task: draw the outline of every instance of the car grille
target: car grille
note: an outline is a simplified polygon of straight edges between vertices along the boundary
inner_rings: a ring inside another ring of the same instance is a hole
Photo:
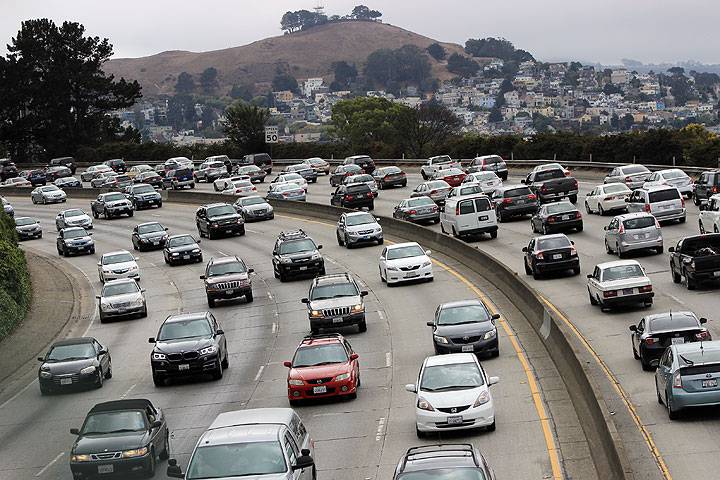
[[[337,308],[325,309],[323,311],[323,315],[327,317],[335,317],[344,315],[348,315],[350,312],[350,308],[349,306],[347,307],[341,307]]]
[[[324,378],[321,378],[309,380],[306,381],[307,384],[312,385],[316,385],[328,383],[332,381],[334,377],[328,377]]]
[[[363,231],[359,231],[358,233],[362,235],[365,235],[372,234],[374,230],[365,230]]]
[[[53,376],[53,383],[57,385],[61,385],[61,379],[65,379],[70,378],[72,381],[72,383],[78,383],[79,381],[79,374],[68,374],[64,375],[61,375]]]
[[[251,212],[251,213],[256,215],[265,214],[267,211],[267,209],[258,209]]]
[[[465,336],[467,337],[462,337],[452,338],[453,343],[457,344],[474,343],[480,340],[481,336]]]
[[[175,353],[167,354],[167,359],[172,362],[175,361],[190,360],[194,360],[199,357],[199,353],[195,351],[193,352]]]
[[[238,221],[235,219],[231,219],[229,220],[224,220],[216,222],[218,223],[218,224],[223,226],[235,224]]]
[[[118,274],[123,274],[129,271],[130,270],[126,268],[126,269],[113,270],[113,273]]]
[[[215,284],[216,288],[225,290],[229,289],[233,289],[237,288],[241,286],[241,282],[239,281],[230,281],[228,282],[224,282]]]
[[[310,261],[310,258],[312,257],[306,257],[302,258],[293,258],[292,261],[294,263],[302,263]]]
[[[437,408],[437,410],[442,412],[445,413],[458,413],[466,410],[471,407],[469,406],[471,405],[467,405],[463,406],[453,407],[441,408]]]
[[[115,303],[110,305],[112,309],[113,308],[123,308],[128,307],[132,304],[129,302],[124,302],[122,303]]]
[[[412,266],[400,267],[400,270],[403,271],[411,271],[416,270],[420,268],[420,265],[414,265]]]
[[[105,452],[101,453],[91,454],[91,457],[93,461],[109,460],[116,459],[120,459],[122,456],[122,452]]]

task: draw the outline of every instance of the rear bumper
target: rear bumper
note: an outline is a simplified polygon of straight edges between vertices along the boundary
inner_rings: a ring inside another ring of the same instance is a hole
[[[601,298],[601,305],[605,307],[614,307],[633,304],[642,303],[646,302],[650,300],[654,297],[654,292],[650,292],[646,293],[643,293],[631,295],[626,295],[614,297],[605,298]]]
[[[581,228],[583,227],[583,220],[572,220],[574,221],[557,222],[550,224],[546,224],[549,232],[561,232]]]
[[[678,220],[686,218],[686,209],[684,208],[680,210],[674,210],[666,212],[653,212],[653,214],[657,219],[659,221],[663,221]]]
[[[676,389],[672,389],[672,402],[674,407],[678,409],[686,408],[690,407],[711,406],[720,404],[720,392],[719,390],[704,392],[687,392],[683,390]]]
[[[499,226],[495,225],[487,226],[474,228],[470,229],[466,229],[458,231],[458,235],[476,235],[480,234],[497,232]]]
[[[538,204],[526,204],[522,205],[501,207],[496,210],[504,215],[521,215],[534,214],[538,208]]]
[[[316,275],[324,269],[324,261],[321,259],[305,263],[289,264],[281,264],[277,267],[280,273],[286,276],[291,276]]]
[[[621,241],[620,245],[623,251],[631,251],[656,248],[663,247],[663,239],[661,238],[652,240],[633,242],[627,242]]]
[[[545,193],[539,192],[537,193],[538,197],[541,202],[549,202],[562,199],[571,196],[579,194],[577,190],[571,190],[564,192],[551,192]]]
[[[576,269],[580,267],[579,258],[564,260],[559,261],[547,262],[535,262],[535,269],[539,272],[543,273],[548,272],[555,272]]]
[[[414,215],[408,218],[409,221],[414,222],[420,222],[435,221],[439,220],[440,216],[439,211],[434,213],[426,214],[420,214]]]
[[[465,353],[470,352],[480,354],[494,353],[499,351],[499,344],[497,335],[494,337],[487,340],[482,339],[476,342],[464,344],[457,344],[453,343],[445,344],[439,343],[434,340],[435,349],[439,354],[454,353]]]

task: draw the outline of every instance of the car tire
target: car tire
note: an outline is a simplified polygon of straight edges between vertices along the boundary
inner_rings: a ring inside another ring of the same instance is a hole
[[[170,456],[169,447],[169,433],[166,431],[164,447],[163,448],[159,455],[159,459],[162,461],[168,460]]]
[[[156,455],[154,449],[151,449],[151,452],[149,456],[149,465],[144,475],[145,478],[152,478],[155,476],[156,466]]]
[[[584,226],[582,223],[580,226],[575,229],[578,233],[583,231],[584,227]]]
[[[585,203],[585,209],[587,214],[591,214],[593,213],[587,201]]]
[[[345,234],[343,240],[344,245],[349,249],[353,248],[353,246],[348,237],[347,234]]]
[[[614,254],[614,253],[610,247],[606,239],[605,242],[605,246],[607,255],[608,254]]]
[[[674,270],[672,266],[671,266],[670,270],[672,275],[673,283],[678,284],[681,282],[681,275]]]
[[[128,217],[133,217],[134,215],[134,211],[132,210],[128,212]]]
[[[46,387],[42,384],[40,384],[40,392],[42,396],[46,396],[51,394],[52,393],[50,389]]]
[[[95,384],[95,387],[99,389],[102,388],[104,380],[104,374],[102,371],[102,369],[99,369],[98,379],[97,380]]]
[[[366,332],[367,330],[367,325],[365,320],[363,320],[359,323],[358,324],[358,329],[360,333]]]
[[[538,280],[542,277],[541,276],[540,272],[534,270],[533,269],[532,274],[534,280]]]
[[[577,195],[571,195],[569,196],[569,200],[572,204],[576,204],[578,199]]]
[[[278,277],[280,281],[284,283],[285,281],[286,283],[287,279],[286,275],[283,274],[281,270],[278,274]]]
[[[675,420],[679,418],[679,411],[673,409],[672,405],[672,401],[670,396],[666,394],[666,405],[668,414],[668,418],[671,420]]]
[[[632,339],[631,338],[631,343],[632,351],[634,359],[638,360],[641,358],[639,354],[638,354],[633,341],[632,343]]]
[[[599,214],[600,216],[604,216],[605,214],[605,212],[602,206],[602,204],[599,204]]]
[[[543,224],[542,227],[542,231],[543,235],[548,235],[549,233],[549,229],[547,225]]]
[[[218,361],[216,368],[212,375],[214,380],[219,380],[223,378],[223,370],[221,361]]]
[[[656,253],[659,254],[663,254],[664,252],[664,247],[662,246],[656,248]]]
[[[693,280],[685,271],[686,285],[688,290],[696,290],[697,288],[697,282],[694,278]]]
[[[93,218],[98,219],[99,217],[99,215],[93,208],[92,212]]]
[[[139,318],[146,318],[148,315],[147,308],[145,305],[145,307],[141,312],[139,316]]]
[[[699,220],[699,230],[700,234],[706,234],[706,231],[702,222],[702,220]]]
[[[588,294],[590,303],[592,306],[596,306],[598,305],[598,301],[597,300],[591,293],[588,288]]]
[[[572,269],[573,275],[579,275],[581,271],[580,267],[576,267]]]
[[[106,220],[110,218],[109,212],[106,210],[108,209],[104,209],[103,213],[104,217]]]
[[[246,303],[252,303],[254,299],[252,291],[251,291],[247,293],[246,292],[245,297]]]
[[[501,210],[497,210],[496,208],[496,216],[498,223],[503,223],[505,219]]]
[[[216,306],[216,302],[215,299],[214,299],[208,295],[207,298],[208,305],[210,308],[214,308]]]
[[[496,230],[490,232],[490,238],[492,239],[496,239],[498,235],[498,231]]]
[[[685,216],[679,219],[679,223],[682,224],[686,222],[686,218]]]
[[[496,431],[496,420],[494,420],[492,424],[486,427],[486,429],[488,432],[492,432]]]
[[[113,375],[112,369],[112,365],[113,364],[109,363],[108,369],[105,373],[105,379],[111,379]]]
[[[526,275],[531,275],[532,273],[532,269],[528,266],[527,261],[525,258],[523,261]]]
[[[165,378],[159,375],[153,374],[152,376],[154,385],[157,387],[164,387],[166,383],[165,382]]]
[[[420,431],[416,424],[416,435],[418,439],[422,439],[426,438],[427,434],[424,432]]]
[[[382,270],[383,269],[379,268],[379,274],[381,282],[382,283],[386,283],[386,279],[387,278],[383,277]]]
[[[620,245],[616,245],[616,249],[618,257],[618,258],[623,259],[627,257],[626,252],[622,251],[619,246]]]
[[[229,360],[227,352],[226,352],[225,356],[221,363],[222,368],[225,369],[229,368]]]
[[[657,383],[657,378],[655,378],[655,387],[657,400],[658,404],[663,405],[663,403],[659,390]]]

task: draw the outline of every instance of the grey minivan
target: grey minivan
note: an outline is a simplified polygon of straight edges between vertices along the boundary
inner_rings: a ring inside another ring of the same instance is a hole
[[[627,252],[646,249],[653,249],[659,254],[663,253],[663,239],[660,225],[657,220],[652,214],[643,212],[638,212],[619,215],[614,217],[610,222],[608,226],[604,227],[605,233],[605,245],[607,253],[617,253],[620,258],[623,258]]]
[[[677,220],[681,223],[686,222],[686,211],[684,199],[677,188],[670,186],[658,185],[637,189],[626,199],[629,213],[638,212],[644,212],[652,214],[659,222]]]

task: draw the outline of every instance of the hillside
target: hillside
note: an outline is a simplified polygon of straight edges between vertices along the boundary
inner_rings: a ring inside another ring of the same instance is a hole
[[[178,75],[185,70],[197,79],[202,71],[209,67],[217,68],[221,92],[226,92],[235,84],[268,84],[279,70],[285,70],[299,80],[311,77],[323,77],[328,81],[332,80],[331,62],[343,60],[357,65],[360,71],[368,55],[377,49],[386,48],[394,49],[410,44],[424,49],[436,40],[391,25],[373,22],[344,22],[324,25],[296,33],[269,38],[243,46],[201,53],[182,51],[169,51],[146,57],[114,59],[105,64],[105,70],[119,77],[138,80],[142,85],[144,95],[173,94]],[[453,77],[442,64],[429,57],[433,70],[433,75],[442,80]],[[463,48],[457,44],[437,42],[445,47],[449,55],[456,52],[463,53]]]

